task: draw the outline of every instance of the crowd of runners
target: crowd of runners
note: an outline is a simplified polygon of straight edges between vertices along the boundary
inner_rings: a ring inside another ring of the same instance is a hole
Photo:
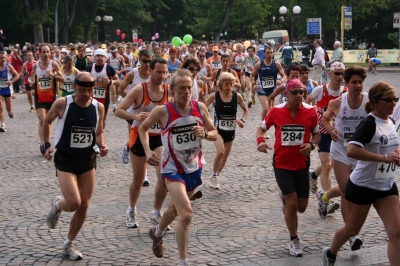
[[[13,118],[12,101],[20,89],[27,94],[27,111],[36,112],[38,123],[39,152],[50,161],[53,156],[62,196],[55,196],[51,202],[51,209],[46,219],[50,229],[55,228],[62,212],[74,212],[62,250],[72,260],[81,259],[83,255],[73,243],[84,223],[94,188],[96,155],[106,156],[108,152],[104,130],[109,108],[119,118],[127,121],[128,133],[125,140],[121,140],[121,159],[124,164],[131,163],[133,175],[127,200],[126,223],[127,228],[138,228],[144,214],[137,211],[142,186],[148,186],[147,166],[156,166],[157,182],[155,186],[153,210],[148,210],[151,226],[149,230],[154,255],[159,258],[164,256],[163,236],[177,217],[175,232],[181,265],[188,265],[188,234],[193,212],[190,201],[201,198],[202,171],[204,163],[203,141],[213,141],[215,146],[215,156],[206,187],[219,190],[219,180],[234,143],[236,128],[244,128],[251,107],[258,103],[262,106],[260,125],[252,131],[256,134],[256,149],[261,153],[273,152],[273,167],[288,233],[289,254],[297,257],[303,254],[298,233],[298,212],[303,213],[307,208],[310,194],[315,194],[318,205],[318,214],[322,219],[340,209],[344,225],[336,231],[330,247],[323,248],[323,265],[334,265],[339,250],[348,240],[351,251],[360,249],[364,241],[357,236],[372,206],[377,210],[388,235],[388,255],[391,265],[400,265],[400,212],[397,186],[394,181],[400,161],[398,150],[399,142],[394,121],[390,118],[399,99],[393,86],[385,81],[376,82],[367,93],[362,90],[367,73],[364,68],[357,66],[346,66],[340,61],[333,62],[328,72],[329,82],[321,84],[322,71],[326,66],[320,40],[314,40],[315,55],[312,61],[313,71],[306,64],[294,64],[285,69],[275,60],[273,47],[252,41],[250,45],[194,41],[190,44],[177,47],[165,43],[121,44],[116,43],[95,45],[88,43],[58,47],[50,44],[28,45],[8,56],[6,51],[0,51],[0,132],[6,135],[5,109],[9,118]],[[318,150],[320,165],[310,173],[310,154],[314,149]],[[171,199],[166,209],[161,209],[168,194]],[[267,133],[274,126],[274,144]],[[338,185],[331,185],[332,168]],[[52,122],[57,118],[58,122],[53,137]],[[19,60],[19,67],[12,66]]]

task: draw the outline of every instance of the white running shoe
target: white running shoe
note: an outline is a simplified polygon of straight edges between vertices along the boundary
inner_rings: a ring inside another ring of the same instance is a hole
[[[290,241],[289,245],[289,249],[290,255],[297,257],[301,257],[302,255],[302,251],[299,239],[291,241]]]
[[[335,265],[335,261],[332,262],[327,256],[327,251],[330,249],[327,247],[325,247],[322,252],[322,254],[323,266],[333,266]]]
[[[325,218],[326,217],[328,213],[327,212],[328,204],[324,202],[322,198],[324,191],[325,190],[320,189],[316,194],[316,195],[318,202],[318,213],[321,218]]]
[[[126,216],[126,226],[129,228],[138,228],[139,226],[138,222],[136,220],[137,212],[133,209],[129,212],[127,209]]]
[[[214,175],[212,175],[209,180],[208,186],[211,188],[215,189],[219,189],[220,188],[218,180],[218,176]]]
[[[160,222],[163,215],[162,209],[160,212],[156,214],[156,215],[152,212],[150,216],[150,221],[151,219],[152,224],[157,226]],[[169,226],[167,226],[166,231],[170,231],[171,229],[171,227]]]
[[[6,126],[4,123],[0,125],[0,132],[6,132]]]
[[[56,203],[62,199],[62,197],[60,196],[55,196],[51,202],[51,208],[46,218],[46,220],[47,224],[50,229],[54,229],[55,228],[57,224],[62,210],[57,207]]]
[[[68,257],[72,260],[77,260],[82,259],[83,255],[82,254],[77,248],[74,244],[70,243],[72,244],[65,245],[64,243],[62,253],[64,255],[70,256]]]

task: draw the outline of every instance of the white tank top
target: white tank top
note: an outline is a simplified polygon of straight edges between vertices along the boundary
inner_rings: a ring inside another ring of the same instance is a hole
[[[40,67],[40,64],[37,64],[36,71],[36,75],[38,79],[38,84],[41,90],[42,89],[51,89],[52,87],[52,81],[50,80],[54,79],[48,75],[46,71],[48,71],[46,70],[52,71],[52,61],[54,60],[49,60],[49,62],[46,68],[47,69],[42,70]]]
[[[72,67],[71,72],[68,76],[64,71],[64,68],[61,69],[61,71],[64,77],[65,83],[60,83],[60,89],[65,91],[68,92],[73,92],[74,90],[73,85],[72,85],[74,81],[75,77],[75,71],[74,67]]]
[[[103,68],[100,72],[96,72],[95,68],[95,64],[92,65],[91,74],[93,77],[95,81],[95,88],[93,93],[93,97],[97,99],[104,99],[106,98],[108,84],[104,81],[104,78],[107,77],[107,63],[104,63]],[[102,102],[101,100],[99,101]]]
[[[112,55],[109,60],[109,64],[117,71],[119,70],[119,67],[120,61],[118,56],[114,58]]]
[[[242,65],[244,61],[245,55],[246,54],[241,53],[243,54],[237,54],[235,57],[234,61],[237,65],[233,67],[237,70],[241,70]]]
[[[150,80],[150,76],[146,79],[141,78],[141,77],[138,70],[139,70],[139,68],[135,68],[133,69],[134,73],[134,78],[131,85],[130,83],[127,88],[126,87],[125,92],[128,93],[131,89],[137,85],[143,83],[141,82],[146,82]],[[127,110],[127,112],[132,113],[134,113],[133,105],[131,105]]]
[[[201,79],[207,76],[208,72],[207,74],[207,64],[205,61],[204,64],[202,68],[200,69],[199,73],[198,73]]]
[[[196,79],[193,79],[192,94],[191,100],[192,99],[197,101],[199,96],[199,87]]]
[[[339,131],[338,137],[339,139],[338,144],[343,145],[347,147],[350,140],[356,130],[357,127],[361,120],[365,118],[367,115],[365,111],[365,104],[369,101],[367,92],[362,92],[363,98],[362,103],[360,107],[356,110],[351,109],[348,104],[348,94],[346,91],[341,97],[341,107],[338,114],[335,118],[335,126]]]
[[[229,50],[226,50],[225,53],[222,49],[218,52],[222,55],[229,55]]]
[[[134,66],[135,60],[134,61],[134,56],[131,52],[130,54],[125,54],[129,59],[130,66],[127,66],[126,68],[128,72],[131,71]]]

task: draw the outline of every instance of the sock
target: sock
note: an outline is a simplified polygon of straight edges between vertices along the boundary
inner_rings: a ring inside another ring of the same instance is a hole
[[[330,249],[328,249],[326,254],[327,254],[328,259],[333,260],[330,262],[335,261],[336,261],[336,257],[337,255],[332,254],[330,251]]]
[[[164,233],[164,231],[161,231],[159,228],[159,226],[157,226],[155,232],[155,236],[158,237],[162,237]]]
[[[180,265],[187,265],[188,263],[188,259],[185,259],[180,261]]]
[[[160,210],[153,209],[152,214],[154,216],[155,216],[162,213],[161,212]]]
[[[214,172],[212,172],[212,176],[216,176],[218,175]]]
[[[133,210],[136,211],[136,207],[132,208],[133,207],[129,206],[127,211],[130,212]]]
[[[118,107],[116,105],[116,104],[113,104],[114,108]]]
[[[329,198],[327,196],[327,192],[324,192],[322,196],[322,200],[326,203],[329,203]]]
[[[312,172],[311,175],[312,179],[316,179],[319,177],[314,173],[316,172]]]
[[[59,205],[59,201],[61,200],[58,200],[55,204],[57,209],[60,210],[61,210],[60,206]]]
[[[298,236],[297,235],[295,236],[290,236],[291,241],[295,240],[296,238],[298,241]]]
[[[72,241],[68,239],[65,239],[64,244],[64,246],[71,245],[72,243]]]

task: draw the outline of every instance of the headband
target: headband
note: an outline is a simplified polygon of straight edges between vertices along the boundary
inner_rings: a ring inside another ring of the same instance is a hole
[[[81,81],[76,78],[75,77],[74,83],[77,85],[85,87],[94,87],[95,85],[95,81]]]

